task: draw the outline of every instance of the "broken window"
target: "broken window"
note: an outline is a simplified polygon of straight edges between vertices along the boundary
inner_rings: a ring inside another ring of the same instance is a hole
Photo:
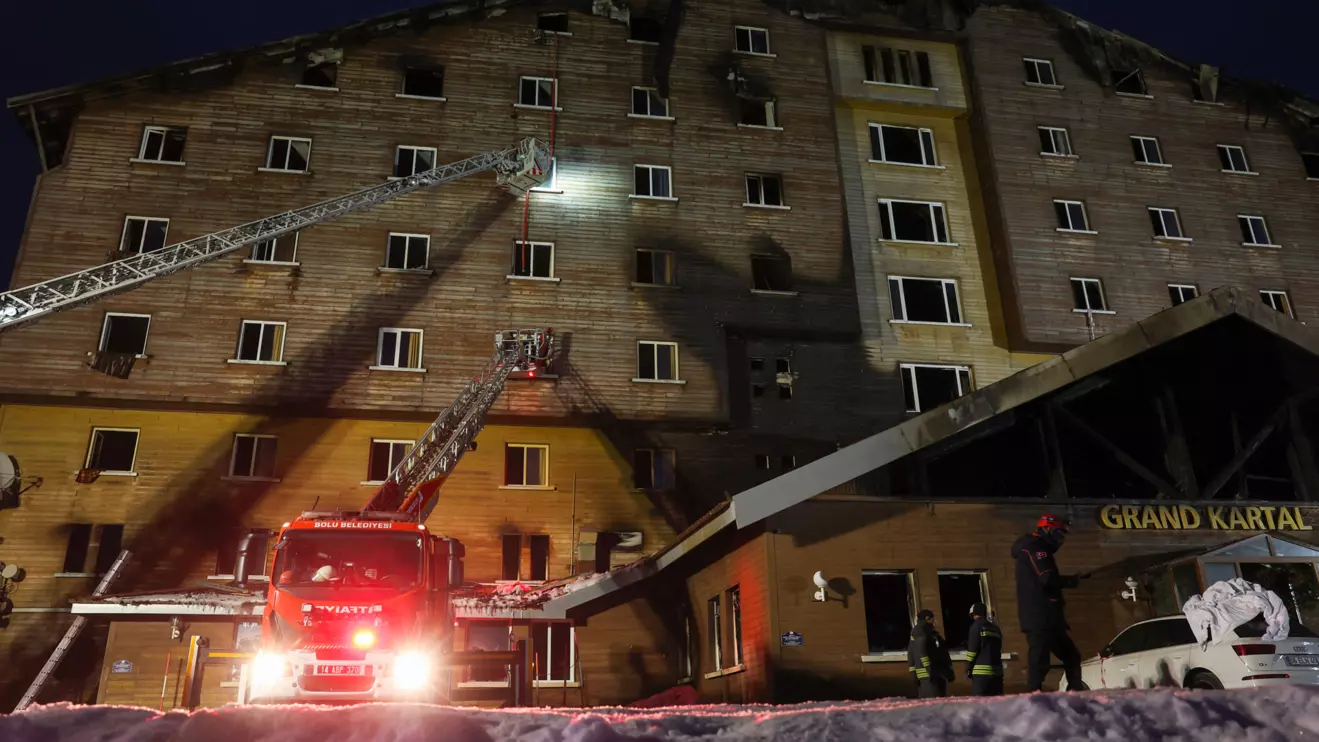
[[[1036,58],[1022,58],[1025,70],[1025,80],[1027,84],[1054,87],[1058,86],[1052,62],[1048,60]]]
[[[862,570],[863,605],[866,627],[868,653],[875,654],[906,652],[916,611],[911,572]]]
[[[769,38],[769,29],[743,26],[735,26],[735,50],[744,53],[762,55],[770,55]]]
[[[770,255],[751,255],[751,262],[753,289],[761,291],[773,291],[788,292],[792,291],[792,281],[791,260],[785,257]]]
[[[932,88],[933,84],[929,56],[926,52],[882,47],[879,51],[879,67],[880,79],[873,82],[917,87]]]
[[[98,350],[105,353],[133,355],[139,357],[146,357],[146,346],[151,315],[106,312]]]
[[[1074,311],[1085,312],[1107,312],[1108,310],[1101,280],[1096,278],[1080,278],[1072,277],[1070,281],[1074,302]]]
[[[1319,180],[1319,153],[1315,152],[1306,152],[1301,154],[1302,159],[1307,179],[1312,180]]]
[[[144,253],[159,250],[165,246],[169,223],[169,219],[146,217],[130,216],[125,219],[119,250],[124,253]]]
[[[1084,203],[1080,201],[1055,200],[1054,204],[1058,225],[1057,230],[1064,231],[1089,232],[1090,228]]]
[[[393,328],[381,328],[378,337],[378,350],[376,367],[380,369],[396,369],[423,370],[422,361],[423,330],[418,329]]]
[[[963,366],[913,364],[901,364],[900,368],[903,385],[904,397],[907,412],[920,412],[933,409],[972,391],[970,367]]]
[[[661,491],[673,490],[675,484],[675,468],[676,452],[671,449],[637,449],[634,453],[634,487],[638,489]]]
[[[530,570],[529,577],[530,581],[541,582],[548,580],[550,545],[550,535],[530,535],[529,540],[530,562]]]
[[[107,524],[96,526],[89,524],[70,524],[63,566],[61,574],[73,575],[90,574],[100,575],[108,571],[121,551],[124,531],[124,524]],[[96,555],[92,571],[87,571],[88,558],[94,548]]]
[[[233,477],[267,479],[274,478],[277,441],[276,436],[268,435],[235,434],[229,474]]]
[[[658,286],[676,286],[675,268],[675,257],[672,251],[643,248],[637,248],[636,267],[635,283]]]
[[[657,44],[661,42],[664,30],[664,23],[661,19],[633,16],[629,17],[629,41],[640,43]]]
[[[864,72],[864,80],[868,82],[877,82],[881,81],[881,73],[875,47],[868,45],[862,45],[862,53]]]
[[[951,650],[966,650],[967,640],[972,621],[968,611],[974,603],[990,603],[985,573],[980,571],[940,571],[937,575],[943,627],[947,641],[947,648]]]
[[[778,128],[775,107],[775,101],[768,101],[739,98],[740,112],[739,125],[748,127],[771,128]]]
[[[165,162],[182,163],[187,134],[187,129],[177,127],[145,126],[139,151],[138,159],[156,162]]]
[[[536,675],[534,679],[537,685],[561,686],[565,683],[575,682],[577,678],[576,671],[575,629],[570,622],[559,621],[555,622],[534,622],[530,625]]]
[[[278,136],[272,136],[270,140],[266,165],[267,170],[291,172],[307,172],[309,167],[309,159],[312,142],[311,138],[302,138]]]
[[[541,31],[557,33],[558,34],[569,34],[569,14],[565,12],[557,12],[553,13],[540,13],[537,22],[537,29]]]
[[[657,198],[668,199],[672,198],[671,168],[667,166],[647,165],[634,165],[634,196],[648,198]]]
[[[241,324],[235,360],[254,363],[282,363],[282,353],[287,323],[281,322],[251,321],[244,320]]]
[[[501,574],[500,579],[506,581],[515,581],[519,579],[522,547],[522,534],[503,534],[501,541]]]
[[[894,321],[905,322],[948,324],[960,323],[961,319],[956,280],[901,277],[893,276],[889,278],[890,297],[892,302]]]
[[[1131,136],[1130,139],[1135,163],[1150,165],[1165,165],[1162,155],[1159,141],[1155,137]]]
[[[404,146],[400,145],[396,149],[396,154],[393,173],[393,177],[406,177],[433,169],[436,163],[437,149],[430,147]]]
[[[1070,141],[1069,133],[1066,128],[1056,127],[1037,127],[1041,148],[1040,153],[1047,156],[1068,157],[1075,157]]]
[[[254,245],[250,262],[289,264],[296,263],[296,252],[300,232],[293,232],[276,238],[259,242]]]
[[[1243,147],[1236,145],[1216,145],[1223,172],[1251,173]]]
[[[1198,296],[1198,289],[1196,285],[1190,284],[1168,284],[1167,287],[1172,304],[1172,306],[1177,306]]]
[[[878,124],[871,123],[869,127],[872,151],[871,157],[874,161],[898,164],[937,166],[933,134],[931,129]]]
[[[1115,69],[1110,70],[1110,77],[1114,89],[1117,93],[1144,96],[1148,94],[1142,70],[1136,69]]]
[[[648,380],[675,381],[679,379],[678,370],[678,347],[676,343],[652,341],[638,341],[637,380]]]
[[[776,207],[785,207],[783,195],[781,175],[773,174],[747,174],[745,178],[746,184],[746,205]]]
[[[1153,229],[1153,233],[1156,238],[1163,238],[1176,240],[1187,239],[1182,231],[1178,211],[1174,209],[1155,207],[1147,207]]]
[[[98,428],[93,429],[84,468],[98,470],[103,474],[134,474],[135,460],[139,437],[139,431],[135,429],[111,428]]]
[[[392,472],[402,461],[414,444],[414,441],[372,439],[370,445],[368,467],[367,484],[379,484],[387,480]]]
[[[1290,301],[1288,292],[1281,290],[1260,290],[1260,296],[1262,301],[1268,306],[1276,311],[1280,312],[1294,318],[1294,313]]]
[[[1251,246],[1277,246],[1272,243],[1264,216],[1252,215],[1237,215],[1244,245]]]
[[[518,105],[525,107],[540,108],[557,108],[557,81],[551,78],[531,77],[520,77]]]
[[[428,67],[409,67],[404,69],[402,83],[402,95],[424,98],[444,99],[444,68],[440,66],[430,66]]]
[[[69,529],[63,566],[60,574],[84,574],[87,558],[89,552],[92,529],[92,524],[69,524]]]
[[[943,203],[879,199],[879,205],[882,239],[889,241],[950,244],[944,206]]]
[[[387,243],[386,259],[383,267],[398,270],[423,270],[427,267],[430,242],[430,237],[426,235],[395,233],[389,233]]]
[[[534,444],[505,444],[505,486],[514,487],[546,487],[548,479],[548,445]]]
[[[633,116],[667,118],[669,114],[668,99],[661,96],[658,90],[653,88],[634,86],[632,90],[632,112]]]
[[[530,278],[549,279],[554,277],[554,243],[544,242],[531,242],[515,241],[513,247],[512,277],[521,278]]]
[[[320,88],[337,89],[337,75],[339,64],[335,62],[326,62],[318,64],[310,64],[303,69],[299,82],[300,86]]]

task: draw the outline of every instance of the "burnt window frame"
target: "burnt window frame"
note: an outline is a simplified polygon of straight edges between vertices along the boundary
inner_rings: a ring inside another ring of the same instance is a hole
[[[93,426],[84,460],[84,469],[95,469],[99,471],[100,476],[137,476],[136,465],[140,449],[141,429],[107,426]],[[106,469],[93,465],[101,463],[99,459],[98,434],[103,447],[105,438],[104,433],[130,433],[134,436],[133,443],[133,449],[128,468]]]
[[[142,334],[141,349],[133,354],[136,358],[143,359],[148,357],[146,350],[149,340],[150,327],[152,315],[146,314],[119,312],[104,312],[102,327],[97,349],[98,352],[107,352],[112,329],[112,318],[146,319],[146,327]]]

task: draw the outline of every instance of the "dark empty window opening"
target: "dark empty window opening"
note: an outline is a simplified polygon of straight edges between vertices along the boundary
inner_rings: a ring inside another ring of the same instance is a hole
[[[752,384],[752,397],[759,398],[764,396],[767,387],[763,384]]]
[[[337,87],[337,74],[339,65],[336,61],[317,64],[310,64],[303,69],[299,84],[307,87],[328,88],[333,89]]]
[[[764,368],[764,358],[749,358],[749,369],[752,371],[762,371]]]
[[[740,114],[739,123],[746,126],[770,128],[776,127],[775,102],[755,99],[739,98]]]
[[[122,549],[124,530],[125,526],[121,524],[106,524],[99,527],[99,541],[95,563],[93,570],[96,574],[103,574],[109,570]]]
[[[87,557],[89,553],[92,530],[92,524],[70,524],[62,573],[77,574],[83,573],[86,567]]]
[[[430,98],[444,98],[444,68],[436,66],[423,68],[413,67],[405,69],[403,76],[403,82],[402,95]]]
[[[880,71],[878,62],[878,58],[875,47],[868,45],[863,45],[862,51],[865,80],[869,82],[876,82],[880,81]]]
[[[1198,288],[1194,285],[1178,284],[1169,284],[1167,286],[1172,306],[1177,306],[1197,297],[1198,293]]]
[[[763,174],[746,174],[746,205],[780,207],[785,206],[784,202],[781,177],[777,175]]]
[[[915,413],[933,409],[957,398],[971,391],[970,368],[961,366],[946,366],[911,364],[902,364],[901,371],[907,412]]]
[[[879,204],[881,220],[881,234],[883,239],[893,241],[950,244],[944,208],[941,203],[888,200],[881,200]]]
[[[1113,69],[1110,73],[1113,86],[1116,92],[1120,93],[1143,96],[1148,94],[1142,71],[1138,69]]]
[[[955,324],[961,322],[956,280],[950,279],[937,279],[890,277],[889,284],[894,320],[904,322]]]
[[[673,489],[675,484],[675,452],[670,449],[639,449],[634,452],[634,488],[644,490],[664,491]]]
[[[779,398],[784,400],[788,400],[792,399],[793,393],[793,388],[791,384],[781,382],[778,384]]]
[[[105,473],[133,473],[139,434],[137,430],[129,430],[97,428],[93,431],[85,468],[99,470]]]
[[[513,258],[512,275],[521,278],[537,278],[548,279],[553,277],[553,243],[545,243],[516,241],[513,248]]]
[[[501,572],[500,579],[506,581],[519,580],[522,546],[522,534],[504,534],[502,538]]]
[[[99,351],[116,354],[131,354],[137,356],[145,356],[150,319],[150,315],[135,315],[109,313],[105,315]]]
[[[236,434],[231,459],[230,476],[244,478],[272,479],[275,475],[276,455],[278,440],[275,436]]]
[[[632,16],[629,21],[629,40],[636,42],[656,44],[660,43],[663,37],[664,23],[661,19]]]
[[[674,266],[674,256],[671,251],[647,249],[641,248],[637,250],[635,283],[656,286],[676,286]]]
[[[791,362],[789,358],[776,358],[776,374],[791,374]]]
[[[870,124],[872,159],[883,162],[914,165],[937,166],[932,130],[899,126]]]
[[[770,470],[770,456],[767,454],[756,454],[754,457],[755,468],[762,470]]]
[[[755,290],[788,292],[792,291],[792,279],[791,262],[788,258],[775,256],[761,255],[753,255],[751,259],[753,287]]]
[[[937,575],[943,626],[949,650],[965,650],[971,622],[969,610],[974,603],[987,602],[988,597],[984,588],[984,574],[977,572],[942,572]]]
[[[862,588],[865,619],[869,653],[905,652],[909,644],[914,608],[910,577],[907,573],[862,571]]]
[[[632,115],[646,117],[667,118],[669,114],[667,98],[661,97],[657,88],[637,87],[632,87]]]
[[[928,53],[919,51],[915,52],[903,49],[881,48],[879,56],[879,67],[880,79],[873,82],[929,88],[933,87],[932,75]]]
[[[1319,152],[1307,152],[1301,154],[1302,159],[1307,179],[1314,180],[1319,180]]]
[[[550,535],[531,535],[530,540],[530,552],[531,562],[529,580],[539,582],[548,580],[550,548]]]
[[[560,34],[569,34],[569,14],[562,12],[560,13],[542,13],[538,16],[537,27],[539,31],[552,32]]]
[[[595,545],[595,558],[594,571],[598,573],[608,572],[612,567],[612,557],[615,547],[619,545],[620,539],[618,534],[610,532],[597,533]]]
[[[139,154],[139,159],[158,162],[169,162],[182,163],[184,148],[186,143],[187,129],[176,127],[146,126],[144,132]]]

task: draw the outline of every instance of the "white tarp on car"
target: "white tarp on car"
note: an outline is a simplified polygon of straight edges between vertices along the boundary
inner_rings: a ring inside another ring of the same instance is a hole
[[[1262,614],[1267,625],[1266,631],[1262,638],[1266,640],[1278,640],[1287,638],[1290,632],[1290,619],[1286,606],[1276,593],[1241,578],[1211,584],[1201,595],[1192,596],[1184,605],[1183,612],[1202,647],[1210,643],[1218,644],[1230,637],[1233,630]]]

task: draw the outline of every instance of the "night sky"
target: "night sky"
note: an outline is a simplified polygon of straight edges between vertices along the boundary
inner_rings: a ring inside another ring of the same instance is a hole
[[[426,0],[231,0],[221,5],[173,0],[51,0],[29,3],[10,0],[0,12],[0,99],[147,68],[175,60],[334,27],[372,16],[426,4]],[[1056,0],[1055,4],[1097,24],[1141,39],[1184,61],[1217,64],[1229,75],[1276,81],[1319,98],[1319,64],[1312,50],[1313,30],[1319,27],[1319,4],[1311,0]],[[6,286],[39,166],[35,150],[23,134],[14,117],[0,111],[0,287]]]

